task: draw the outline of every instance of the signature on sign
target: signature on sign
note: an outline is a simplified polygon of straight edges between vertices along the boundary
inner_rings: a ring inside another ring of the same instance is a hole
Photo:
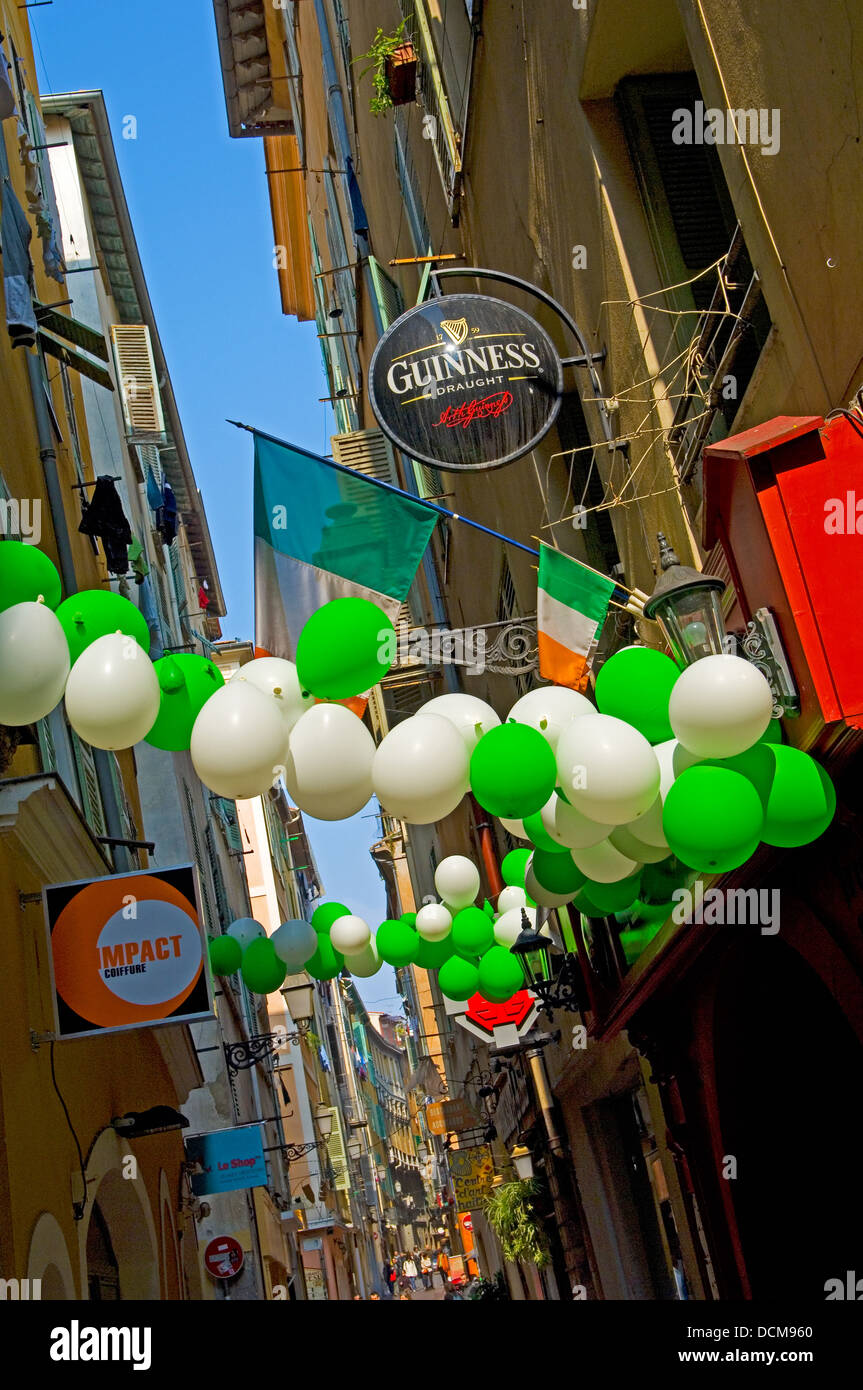
[[[444,425],[451,429],[458,426],[465,428],[475,420],[484,418],[497,417],[506,412],[513,402],[513,395],[506,390],[481,399],[468,401],[456,407],[448,406],[435,426]]]

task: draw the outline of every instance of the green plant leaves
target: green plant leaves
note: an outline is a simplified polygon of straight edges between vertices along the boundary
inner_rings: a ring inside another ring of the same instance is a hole
[[[540,1182],[533,1178],[505,1183],[488,1195],[484,1204],[485,1215],[500,1242],[505,1259],[533,1263],[539,1268],[549,1263],[550,1253],[547,1240],[534,1208],[534,1199],[540,1191]]]

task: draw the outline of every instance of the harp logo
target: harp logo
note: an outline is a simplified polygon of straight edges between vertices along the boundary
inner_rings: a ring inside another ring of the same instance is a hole
[[[468,325],[466,316],[456,320],[441,320],[441,327],[452,341],[454,345],[458,346],[464,342],[468,334]]]

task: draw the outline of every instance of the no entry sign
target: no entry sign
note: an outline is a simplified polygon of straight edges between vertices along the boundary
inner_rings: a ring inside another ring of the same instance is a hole
[[[209,1242],[204,1251],[204,1264],[209,1274],[215,1279],[224,1279],[236,1276],[242,1269],[244,1261],[244,1252],[238,1241],[230,1235],[224,1235],[215,1238]]]

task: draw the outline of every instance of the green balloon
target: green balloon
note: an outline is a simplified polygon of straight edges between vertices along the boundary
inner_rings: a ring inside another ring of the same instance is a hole
[[[224,677],[211,660],[199,654],[180,653],[159,658],[154,664],[161,690],[159,714],[145,741],[158,748],[169,751],[189,750],[193,725],[204,704],[216,690],[224,685]]]
[[[419,951],[420,937],[415,928],[400,920],[388,919],[379,926],[375,937],[378,953],[382,960],[396,968],[402,968],[415,960]]]
[[[479,992],[489,1003],[504,1003],[525,986],[525,977],[518,958],[503,946],[494,945],[484,953],[480,960],[478,974]]]
[[[537,883],[550,893],[557,894],[573,893],[582,888],[587,881],[586,875],[579,870],[568,851],[561,852],[559,845],[554,852],[538,849],[534,852],[532,868]]]
[[[757,849],[764,825],[764,814],[761,800],[756,789],[744,775],[727,767],[696,764],[685,770],[671,786],[665,800],[663,816],[663,832],[672,850],[683,863],[702,872],[716,873],[727,872],[744,864]]]
[[[239,942],[234,938],[225,935],[209,939],[208,948],[210,964],[213,974],[221,976],[234,974],[241,966],[243,952]]]
[[[784,743],[784,737],[781,720],[773,717],[757,743],[781,744]]]
[[[482,909],[493,922],[495,918],[495,912],[493,907],[489,900],[486,897],[483,902],[483,907]]]
[[[632,965],[644,951],[657,933],[661,924],[653,921],[643,926],[620,932],[620,941],[627,967]]]
[[[455,949],[451,939],[451,933],[444,938],[436,941],[428,941],[421,937],[419,949],[414,964],[426,970],[433,969],[438,970],[453,954]]]
[[[467,907],[455,915],[449,936],[455,950],[466,956],[480,956],[494,943],[493,923],[482,909],[475,907]]]
[[[672,688],[681,673],[675,662],[664,653],[645,647],[627,647],[618,651],[603,664],[596,679],[596,702],[601,713],[622,719],[636,728],[654,745],[674,737],[668,716],[669,701]]]
[[[268,937],[259,937],[250,942],[242,954],[241,974],[246,986],[251,992],[262,995],[271,993],[279,989],[287,974],[287,967],[276,954],[273,946]]]
[[[645,864],[642,871],[641,900],[652,904],[663,903],[670,898],[675,889],[685,886],[692,872],[671,853],[666,859],[654,864]]]
[[[62,592],[59,573],[49,557],[33,545],[18,540],[4,540],[0,545],[0,613],[19,603],[37,601],[41,595],[48,607],[54,611],[60,602]]]
[[[517,849],[509,852],[504,858],[501,865],[501,875],[505,884],[511,886],[524,887],[527,864],[533,852],[529,849]]]
[[[673,899],[662,903],[647,903],[642,899],[636,899],[629,909],[631,920],[636,923],[644,923],[663,924],[671,914],[677,904]]]
[[[121,595],[111,591],[85,590],[68,597],[57,608],[56,615],[62,626],[68,642],[72,665],[91,643],[103,636],[119,631],[133,638],[145,652],[149,652],[150,634],[145,619],[135,605]]]
[[[547,832],[542,821],[541,812],[537,812],[525,818],[523,822],[525,830],[530,840],[536,849],[546,851],[550,853],[559,853],[568,854],[568,850],[553,839]]]
[[[583,891],[586,899],[591,906],[599,910],[599,915],[610,915],[630,907],[638,897],[641,881],[641,871],[629,877],[614,883],[601,883],[588,880]],[[581,894],[577,894],[574,901],[579,910],[587,911],[580,907]],[[585,915],[596,915],[594,912]]]
[[[336,920],[343,916],[350,915],[350,909],[341,903],[334,902],[332,903],[322,904],[315,909],[311,919],[311,925],[318,934],[327,934]]]
[[[416,912],[404,912],[399,920],[404,922],[411,927],[415,927],[416,921]]]
[[[296,652],[297,672],[301,687],[322,699],[341,700],[363,693],[378,683],[391,667],[395,656],[395,631],[391,620],[383,610],[368,600],[355,597],[344,597],[327,602],[308,619],[299,636]]]
[[[832,820],[836,809],[836,791],[826,770],[806,753],[788,745],[770,745],[769,750],[774,762],[774,770],[766,802],[764,826],[760,837],[769,845],[786,848],[800,847],[813,841],[825,832]]]
[[[557,779],[557,770],[554,752],[540,732],[527,725],[509,722],[491,729],[480,738],[470,758],[470,783],[473,794],[482,807],[495,816],[519,819],[539,811],[548,801]]]
[[[438,984],[442,993],[447,997],[455,1001],[461,1002],[469,1000],[478,991],[479,981],[479,972],[476,965],[455,953],[440,968],[438,976]]]
[[[306,962],[303,968],[312,978],[319,980],[329,980],[339,974],[344,964],[344,956],[333,947],[329,937],[325,932],[320,932],[318,938],[318,945],[317,949],[310,959]],[[348,915],[344,913],[339,915]]]

